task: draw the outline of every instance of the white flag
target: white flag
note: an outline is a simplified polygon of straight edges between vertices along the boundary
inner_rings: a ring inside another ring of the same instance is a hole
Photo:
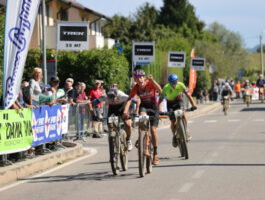
[[[8,109],[16,100],[18,96],[24,68],[32,33],[33,31],[35,22],[39,7],[39,0],[8,0],[7,3],[6,13],[5,36],[4,62],[3,92],[4,109]]]

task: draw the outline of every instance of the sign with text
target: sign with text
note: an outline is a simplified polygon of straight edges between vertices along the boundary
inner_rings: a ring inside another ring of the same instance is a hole
[[[133,45],[132,53],[133,55],[133,62],[137,65],[141,64],[142,65],[146,64],[150,64],[150,62],[153,62],[155,58],[155,42],[134,42]]]
[[[15,110],[0,110],[0,155],[14,153],[27,150],[31,147],[33,138],[32,135],[31,113],[31,110],[26,108],[24,109],[19,111],[19,113]]]
[[[61,105],[55,105],[51,107],[49,106],[43,106],[39,108],[33,110],[32,115],[32,121],[33,141],[32,146],[36,146],[47,142],[58,140],[62,138],[62,110]]]
[[[168,52],[168,67],[180,67],[184,68],[185,66],[186,53],[184,52]]]
[[[60,106],[62,107],[62,134],[67,134],[68,132],[69,116],[69,112],[70,104],[68,104]]]
[[[89,24],[86,22],[58,22],[57,25],[57,48],[61,50],[88,50],[89,46]]]
[[[203,71],[205,70],[205,66],[206,60],[205,58],[192,58],[191,61],[191,68],[197,71]]]

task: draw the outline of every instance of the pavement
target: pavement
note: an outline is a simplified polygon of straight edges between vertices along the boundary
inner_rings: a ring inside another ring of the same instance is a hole
[[[65,148],[58,151],[54,151],[45,155],[39,156],[35,158],[25,160],[25,161],[13,163],[13,164],[8,166],[0,167],[0,186],[3,185],[9,184],[18,180],[31,176],[35,174],[62,164],[70,160],[86,155],[92,154],[94,151],[93,147],[87,148],[83,148],[82,143],[76,141],[75,145],[68,145],[72,147]],[[198,109],[192,112],[188,112],[188,117],[191,118],[196,117],[221,108],[220,102],[208,102],[197,105]],[[163,119],[160,123],[159,128],[167,125],[171,122],[167,119]]]

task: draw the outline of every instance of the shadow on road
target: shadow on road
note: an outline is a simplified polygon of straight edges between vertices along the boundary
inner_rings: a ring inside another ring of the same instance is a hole
[[[153,167],[157,168],[161,168],[176,167],[194,167],[201,166],[218,167],[264,167],[265,165],[265,164],[254,164],[238,163],[213,163],[209,164],[205,163],[206,164],[195,163],[197,164],[181,164],[177,165],[179,164],[169,165],[158,165]]]
[[[250,107],[241,109],[240,112],[247,112],[260,111],[265,111],[265,107],[251,107],[251,104]]]

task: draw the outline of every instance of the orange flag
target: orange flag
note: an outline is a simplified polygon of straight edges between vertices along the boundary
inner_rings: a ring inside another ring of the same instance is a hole
[[[191,96],[193,92],[193,91],[196,86],[196,82],[197,76],[196,78],[197,74],[196,76],[196,70],[193,70],[190,65],[190,70],[189,85],[189,92],[188,92]],[[194,49],[192,49],[191,54],[191,58],[194,58],[195,57],[195,53]]]

